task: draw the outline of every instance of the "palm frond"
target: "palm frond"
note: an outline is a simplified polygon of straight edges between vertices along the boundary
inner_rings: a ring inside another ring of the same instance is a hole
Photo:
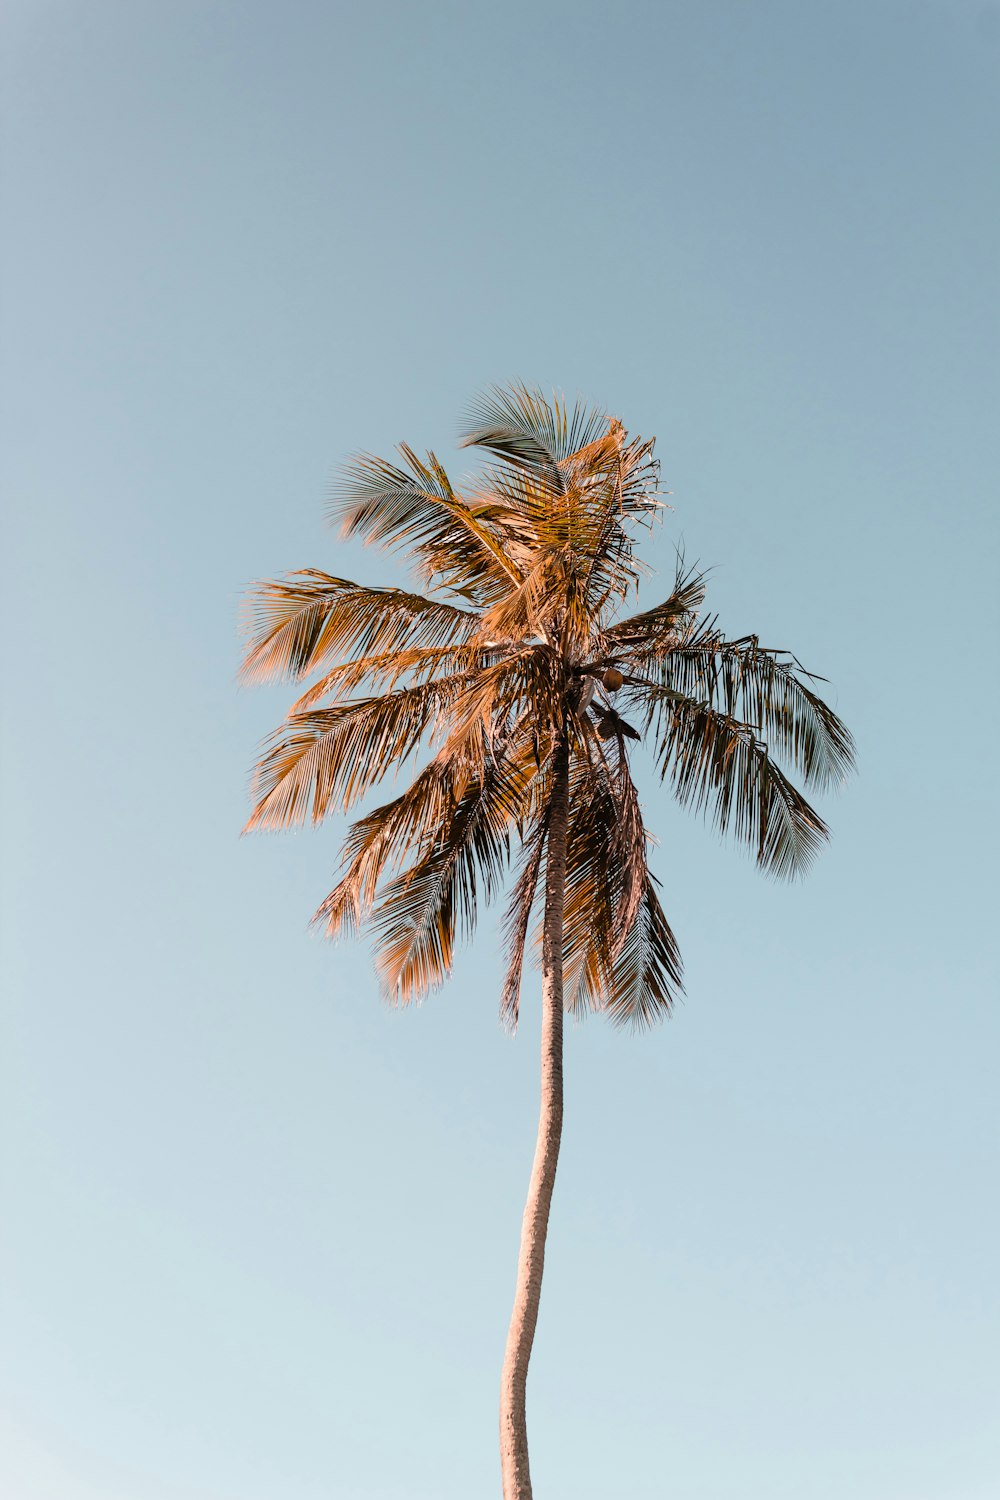
[[[753,850],[759,867],[785,878],[803,874],[829,834],[826,824],[781,771],[751,726],[702,702],[694,702],[669,689],[648,688],[649,720],[656,725],[655,752],[661,775],[669,778],[680,803],[709,814],[719,832],[731,832]]]
[[[248,681],[263,681],[278,677],[300,678],[318,669],[336,655],[388,653],[405,649],[442,647],[470,639],[480,623],[477,613],[400,589],[368,587],[315,570],[303,570],[284,577],[259,583],[249,598],[244,627],[249,639],[240,674]]]
[[[479,896],[489,901],[508,864],[511,834],[524,815],[527,789],[534,771],[524,754],[493,760],[482,778],[470,780],[463,795],[433,846],[410,868],[389,882],[373,915],[377,968],[387,996],[402,1005],[439,985],[451,969],[456,938],[473,930]]]
[[[635,560],[635,537],[632,528],[637,521],[651,522],[661,511],[658,462],[652,457],[654,441],[635,437],[630,442],[622,424],[614,421],[604,451],[595,453],[595,462],[589,467],[579,465],[575,456],[571,492],[577,499],[574,544],[587,560],[586,599],[590,615],[601,618],[609,600],[622,601],[636,588],[646,569]]]
[[[312,918],[313,924],[322,926],[328,938],[357,933],[373,908],[379,884],[386,872],[400,867],[412,853],[418,860],[433,847],[445,822],[452,816],[460,796],[453,763],[438,756],[418,775],[403,794],[352,823],[341,851],[346,870]]]
[[[553,709],[559,702],[560,664],[547,644],[527,644],[511,650],[475,673],[457,698],[452,716],[452,727],[442,745],[442,756],[465,756],[471,764],[481,769],[487,757],[518,723],[536,739],[551,735],[553,722]]]
[[[509,1033],[516,1031],[519,1017],[520,995],[526,947],[536,901],[550,818],[547,805],[539,821],[535,823],[523,845],[521,865],[504,917],[507,958],[500,1003],[501,1022]]]
[[[684,639],[693,619],[704,602],[707,576],[696,568],[686,572],[679,568],[674,588],[667,598],[652,608],[619,621],[605,630],[609,657],[639,669],[661,659],[664,654],[672,650]]]
[[[678,946],[657,896],[653,877],[649,876],[644,886],[640,904],[614,962],[609,996],[603,1008],[613,1023],[643,1029],[670,1015],[675,1001],[682,989],[683,967]]]
[[[380,544],[414,558],[425,582],[485,605],[502,595],[519,574],[504,550],[502,536],[489,517],[489,505],[473,508],[454,492],[446,473],[432,453],[424,464],[405,443],[398,449],[408,468],[402,469],[374,455],[360,455],[343,472],[335,488],[330,508],[330,519],[339,524],[343,537],[359,536],[371,544]]]
[[[542,553],[535,561],[521,582],[496,603],[483,613],[479,637],[484,640],[498,638],[516,641],[540,636],[548,641],[548,631],[554,616],[565,604],[560,584],[559,554]]]
[[[487,432],[486,444],[507,461],[486,470],[486,488],[500,499],[506,516],[505,529],[523,572],[525,564],[518,547],[537,558],[548,552],[564,552],[574,563],[566,572],[567,581],[584,580],[578,591],[587,603],[589,625],[608,597],[624,598],[640,577],[642,571],[634,561],[634,540],[624,523],[658,512],[658,466],[652,458],[652,442],[628,438],[621,421],[594,412],[588,431],[568,420],[565,410],[534,394],[541,403],[536,431],[530,423],[493,429],[476,429],[476,442]],[[560,439],[564,425],[572,438],[596,434],[578,449],[567,449]],[[539,461],[535,448],[539,442],[546,457]]]
[[[256,804],[244,831],[291,827],[308,820],[319,824],[336,805],[348,809],[395,766],[405,760],[440,721],[447,705],[455,700],[471,680],[465,673],[400,690],[380,697],[355,700],[333,707],[292,715],[270,740],[256,769],[253,788]]]
[[[592,745],[586,759],[579,762],[571,779],[572,818],[567,843],[567,869],[564,917],[564,982],[569,1010],[603,1009],[613,991],[615,962],[639,909],[647,879],[646,834],[622,738],[603,746]]]
[[[412,686],[442,675],[471,672],[493,660],[495,653],[472,644],[384,652],[340,664],[320,678],[295,701],[288,713],[295,715],[313,707],[326,698],[334,705],[364,686],[372,695],[390,690],[404,679]]]
[[[788,760],[807,784],[823,788],[841,783],[854,766],[854,742],[848,729],[811,686],[816,679],[786,652],[762,647],[755,635],[729,641],[711,620],[662,652],[652,651],[644,658],[634,652],[631,667],[636,674],[654,679],[658,686],[697,702],[705,702],[726,715],[752,725],[778,755]]]
[[[607,426],[605,414],[578,401],[571,407],[559,396],[546,397],[541,390],[521,383],[507,387],[493,387],[481,394],[471,405],[460,438],[461,445],[482,447],[504,461],[520,467],[535,469],[562,488],[556,476],[560,462],[601,437]]]

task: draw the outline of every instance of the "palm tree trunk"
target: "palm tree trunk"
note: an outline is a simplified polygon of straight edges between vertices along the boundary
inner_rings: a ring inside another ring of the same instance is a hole
[[[536,1147],[522,1226],[514,1304],[501,1376],[500,1443],[504,1500],[532,1500],[529,1466],[525,1405],[526,1380],[538,1314],[548,1220],[560,1145],[563,1114],[563,931],[568,813],[568,747],[564,744],[557,753],[547,851],[542,964],[541,1099]]]

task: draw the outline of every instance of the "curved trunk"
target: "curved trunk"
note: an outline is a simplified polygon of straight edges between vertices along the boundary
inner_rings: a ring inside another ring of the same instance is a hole
[[[525,1405],[526,1380],[539,1307],[547,1227],[559,1153],[563,1113],[563,930],[568,812],[568,749],[561,749],[557,764],[547,850],[542,965],[541,1099],[537,1142],[522,1225],[514,1304],[501,1377],[500,1442],[504,1500],[531,1500]]]

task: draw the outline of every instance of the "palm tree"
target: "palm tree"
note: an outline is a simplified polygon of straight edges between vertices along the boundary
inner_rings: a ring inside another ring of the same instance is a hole
[[[409,559],[423,591],[369,587],[309,569],[256,587],[243,674],[249,679],[317,677],[266,746],[256,770],[251,830],[284,828],[354,808],[392,769],[425,755],[404,793],[356,818],[345,837],[343,875],[314,917],[331,937],[372,925],[377,970],[387,997],[402,1005],[442,983],[451,968],[456,939],[472,933],[480,901],[493,898],[512,865],[514,877],[504,917],[508,961],[499,999],[503,1022],[516,1027],[524,956],[539,916],[542,984],[541,1107],[501,1383],[500,1446],[505,1500],[531,1497],[525,1413],[526,1381],[539,1304],[546,1234],[563,1123],[563,1012],[603,1011],[616,1024],[643,1027],[668,1014],[681,983],[681,959],[647,861],[647,836],[629,761],[629,742],[647,739],[657,770],[680,799],[750,845],[761,868],[781,877],[800,874],[827,836],[826,826],[772,757],[783,758],[807,786],[839,782],[852,764],[852,738],[795,659],[748,636],[730,641],[702,611],[704,576],[680,567],[670,596],[654,608],[625,616],[622,608],[640,580],[633,535],[660,512],[653,442],[630,437],[618,419],[518,386],[490,391],[475,407],[463,439],[487,454],[485,471],[460,495],[433,452],[423,460],[402,444],[399,463],[362,455],[345,471],[332,507],[343,534],[400,551]]]

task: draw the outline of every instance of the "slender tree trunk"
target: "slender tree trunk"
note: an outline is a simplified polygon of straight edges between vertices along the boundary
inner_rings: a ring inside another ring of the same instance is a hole
[[[563,1114],[563,924],[568,814],[568,748],[564,745],[558,752],[546,861],[542,970],[541,1099],[537,1142],[522,1225],[514,1304],[501,1376],[500,1443],[504,1500],[532,1500],[525,1407],[526,1380],[538,1314],[549,1213],[559,1153]]]

